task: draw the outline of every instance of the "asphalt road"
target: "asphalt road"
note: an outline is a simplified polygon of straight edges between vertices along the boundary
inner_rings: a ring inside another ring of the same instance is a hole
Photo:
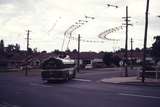
[[[64,81],[59,82],[47,83],[42,81],[39,75],[30,76],[26,77],[22,75],[18,75],[13,73],[0,73],[0,107],[159,107],[160,105],[160,87],[138,86],[125,85],[111,84],[105,84],[100,82],[101,79],[106,78],[110,78],[110,77],[122,75],[122,72],[117,70],[95,70],[91,71],[84,71],[77,75],[77,78],[73,80],[66,82],[62,82]]]

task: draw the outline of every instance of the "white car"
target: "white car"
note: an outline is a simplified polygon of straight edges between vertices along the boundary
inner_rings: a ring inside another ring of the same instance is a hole
[[[87,64],[85,67],[85,69],[92,69],[93,68],[92,64]]]

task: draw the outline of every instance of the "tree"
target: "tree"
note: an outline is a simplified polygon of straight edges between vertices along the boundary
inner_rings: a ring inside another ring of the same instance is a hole
[[[112,56],[113,58],[112,53],[105,52],[103,59],[103,61],[106,65],[110,66],[113,62],[113,60]]]
[[[28,54],[32,54],[33,52],[32,48],[28,48]]]
[[[15,50],[15,46],[13,44],[9,44],[6,48],[7,53],[13,52]]]
[[[121,52],[125,52],[125,50],[126,49],[122,48],[118,51]]]
[[[119,66],[119,61],[120,63],[121,59],[119,56],[114,56],[113,59],[113,64],[117,66]]]
[[[153,38],[157,40],[152,44],[152,49],[151,54],[154,58],[156,62],[160,60],[160,36],[157,36]]]
[[[4,52],[4,41],[2,39],[0,42],[0,54],[3,54]]]
[[[136,52],[140,52],[142,50],[138,48],[135,49]]]
[[[34,48],[33,51],[33,53],[38,53],[37,48]]]
[[[16,43],[15,47],[14,45],[14,50],[17,52],[21,51],[20,50],[20,45]]]
[[[68,53],[67,54],[71,52],[70,49],[68,49],[64,51],[66,52],[64,53]]]
[[[72,53],[77,53],[78,52],[77,49],[73,49]]]
[[[48,52],[44,50],[40,53],[46,53]]]
[[[62,53],[57,49],[56,49],[52,52],[55,53],[56,55],[60,55]]]

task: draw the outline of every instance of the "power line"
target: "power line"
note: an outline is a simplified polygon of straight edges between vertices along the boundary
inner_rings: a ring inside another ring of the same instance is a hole
[[[120,26],[112,28],[106,30],[98,35],[99,38],[105,40],[118,41],[120,40],[118,39],[113,39],[106,37],[106,36],[110,34],[118,31],[123,29],[123,26]]]
[[[48,33],[49,33],[54,29],[57,24],[60,18],[61,20],[61,18],[60,16],[53,24],[49,30],[48,29]]]
[[[78,20],[78,22],[74,22],[76,23],[72,25],[64,32],[64,36],[61,49],[62,51],[64,46],[65,40],[67,38],[68,38],[67,47],[68,49],[69,44],[71,39],[78,40],[78,38],[73,37],[72,34],[74,31],[84,25],[86,25],[84,24],[89,22],[89,20],[92,20],[96,18],[89,16],[85,16],[85,19],[83,20]]]

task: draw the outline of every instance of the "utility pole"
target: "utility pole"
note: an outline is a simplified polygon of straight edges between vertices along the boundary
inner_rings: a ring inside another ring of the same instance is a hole
[[[126,34],[125,47],[125,56],[124,54],[125,60],[124,59],[125,63],[124,61],[125,69],[125,77],[128,77],[128,25],[133,25],[128,23],[130,21],[129,18],[132,18],[128,16],[128,6],[126,6],[126,17],[121,17],[123,18],[123,20],[124,18],[126,23],[122,25],[125,25],[126,27]]]
[[[29,47],[29,43],[30,37],[29,39],[30,33],[32,31],[28,30],[27,31],[27,52],[28,54]]]
[[[27,57],[26,64],[25,76],[28,76],[28,62],[29,50],[29,41],[30,39],[29,35],[30,37],[30,32],[32,31],[28,30],[27,31],[27,52],[26,57],[27,55],[26,59]]]
[[[78,34],[78,54],[77,67],[77,72],[80,72],[80,34]]]
[[[130,56],[131,60],[131,69],[133,69],[133,40],[132,37],[130,43],[131,41],[131,52]]]
[[[131,41],[131,52],[133,49],[133,39],[132,37],[130,43]]]
[[[147,0],[146,8],[145,19],[145,26],[144,39],[144,43],[143,56],[143,64],[142,77],[142,83],[144,83],[145,79],[145,73],[146,65],[145,67],[146,63],[146,50],[147,42],[147,38],[148,24],[148,18],[149,4],[149,0]]]

